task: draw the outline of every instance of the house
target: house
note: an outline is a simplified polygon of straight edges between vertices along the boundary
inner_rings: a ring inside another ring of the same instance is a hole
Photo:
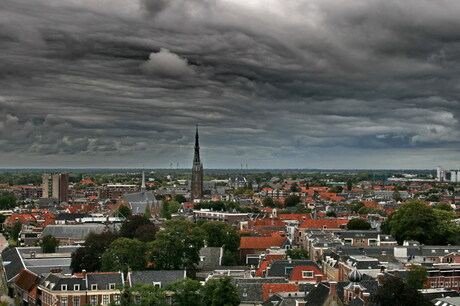
[[[247,255],[252,254],[260,254],[264,253],[268,249],[272,247],[278,247],[287,249],[290,248],[290,244],[287,238],[283,237],[241,237],[239,251],[239,259],[240,263],[248,264],[247,259]]]
[[[62,306],[71,305],[83,305],[87,304],[96,305],[107,305],[112,302],[116,303],[120,303],[121,299],[121,293],[119,288],[124,285],[124,276],[122,272],[87,273],[84,271],[82,273],[71,276],[60,273],[49,273],[42,278],[38,287],[39,293],[41,296],[41,305],[46,306],[58,305]]]
[[[37,292],[37,288],[40,280],[39,276],[23,268],[15,280],[13,284],[14,296],[17,297],[21,304],[33,306],[38,305]]]

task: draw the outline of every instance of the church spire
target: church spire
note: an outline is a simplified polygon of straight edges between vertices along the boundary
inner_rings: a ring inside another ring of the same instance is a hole
[[[196,126],[195,147],[194,160],[194,163],[200,163],[200,153],[199,140],[198,127],[198,123]]]
[[[191,190],[191,197],[192,201],[198,200],[198,201],[202,198],[203,192],[203,164],[201,163],[200,156],[199,138],[198,129],[198,123],[196,126],[195,147],[195,151],[194,155],[192,171]]]
[[[145,176],[144,169],[142,172],[142,179],[141,192],[145,192],[146,191]]]

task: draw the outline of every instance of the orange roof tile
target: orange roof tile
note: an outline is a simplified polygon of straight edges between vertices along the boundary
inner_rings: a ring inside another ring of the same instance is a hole
[[[240,249],[267,249],[273,246],[278,246],[280,247],[286,242],[287,238],[283,237],[241,237],[240,245]]]
[[[297,285],[293,284],[285,283],[281,283],[283,284],[262,284],[263,294],[263,298],[264,302],[266,300],[276,293],[281,292],[297,292],[299,291],[299,287]]]
[[[292,272],[291,273],[290,280],[293,281],[311,281],[309,282],[316,280],[315,274],[316,275],[322,275],[322,281],[326,281],[327,277],[317,268],[312,266],[295,266]],[[308,278],[303,278],[303,272],[306,271],[312,271],[313,273],[312,277]]]
[[[318,228],[337,229],[341,229],[340,225],[345,225],[347,224],[349,220],[347,219],[319,219],[315,220],[314,219],[310,220],[306,220],[300,224],[299,228]]]

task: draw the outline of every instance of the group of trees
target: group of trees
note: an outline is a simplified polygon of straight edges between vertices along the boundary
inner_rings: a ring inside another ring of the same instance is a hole
[[[187,278],[169,283],[163,288],[147,284],[134,284],[132,287],[126,286],[122,288],[122,293],[121,306],[132,306],[136,305],[147,306],[155,305],[160,306],[173,305],[202,306],[221,306],[219,305],[235,306],[240,304],[240,299],[236,291],[236,287],[231,282],[230,277],[225,277],[218,279],[214,279],[207,281],[204,286],[198,281]],[[171,304],[167,303],[167,296],[166,292],[171,293]],[[113,302],[111,305],[115,305]]]
[[[169,220],[164,223],[162,230],[158,230],[145,216],[131,216],[123,224],[119,232],[104,232],[100,234],[91,233],[85,240],[85,246],[76,250],[72,255],[71,269],[75,272],[79,272],[84,269],[89,272],[100,271],[127,271],[129,267],[134,270],[157,269],[165,270],[182,269],[192,269],[199,261],[199,250],[206,245],[212,247],[224,247],[224,265],[236,265],[236,252],[240,242],[240,237],[236,229],[224,223],[218,222],[206,222],[200,225],[184,220]]]
[[[401,245],[404,240],[416,240],[423,244],[433,244],[442,245],[450,243],[455,244],[460,243],[460,227],[454,221],[456,214],[448,209],[443,205],[433,208],[420,201],[414,200],[404,204],[395,212],[389,216],[382,226],[382,230],[386,233],[391,234]]]
[[[7,210],[12,209],[18,205],[17,201],[13,194],[8,192],[9,193],[4,193],[0,195],[0,210]]]

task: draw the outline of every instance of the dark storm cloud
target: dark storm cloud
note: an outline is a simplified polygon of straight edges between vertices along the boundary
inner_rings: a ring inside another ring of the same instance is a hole
[[[2,166],[9,166],[10,158],[16,159],[13,165],[82,166],[88,165],[135,166],[145,163],[155,166],[166,166],[176,161],[187,167],[192,152],[194,123],[201,124],[203,155],[210,167],[238,167],[242,161],[253,167],[282,167],[429,168],[438,164],[457,165],[460,140],[459,117],[460,3],[452,0],[434,1],[353,0],[346,3],[336,0],[309,1],[163,0],[122,1],[114,0],[60,1],[56,0],[24,1],[0,2],[0,137]]]

